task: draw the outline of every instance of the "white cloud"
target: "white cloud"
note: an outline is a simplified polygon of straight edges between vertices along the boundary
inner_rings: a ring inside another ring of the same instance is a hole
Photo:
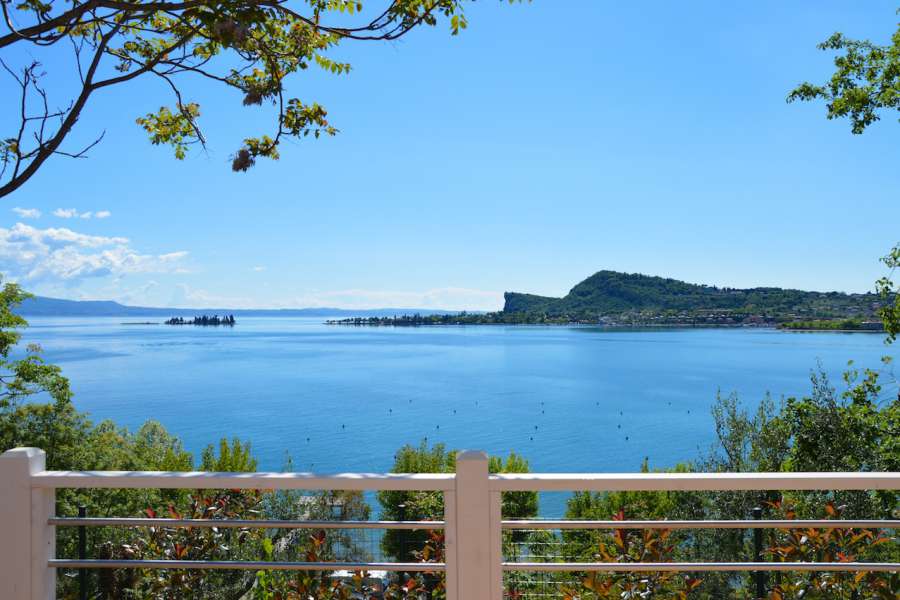
[[[172,262],[180,260],[184,258],[188,255],[188,251],[177,251],[169,253],[158,255],[159,260],[163,262]]]
[[[412,309],[419,308],[457,310],[476,310],[489,311],[502,309],[503,293],[498,292],[452,287],[438,288],[420,292],[353,289],[334,291],[310,292],[286,301],[273,301],[269,298],[261,301],[256,297],[232,296],[192,287],[186,284],[177,284],[168,302],[168,306],[188,308],[247,308],[262,309],[293,308],[337,308],[352,309],[403,308]]]
[[[74,208],[62,209],[64,208],[58,208],[53,211],[53,215],[60,218],[70,219],[71,218],[89,219],[93,218],[102,219],[107,218],[111,216],[111,212],[107,210],[97,211],[96,213],[92,211],[80,212]]]
[[[154,290],[158,289],[160,284],[154,280],[150,280],[136,287],[122,287],[123,279],[118,278],[113,281],[113,284],[103,291],[103,295],[95,299],[106,300],[112,299],[123,304],[132,304],[145,305],[148,297]]]
[[[329,307],[354,309],[377,308],[423,308],[457,310],[499,310],[503,305],[503,293],[499,292],[455,287],[444,287],[419,292],[353,289],[335,291],[313,292],[298,297],[290,304],[295,307]]]
[[[22,223],[18,223],[8,230],[0,229],[0,232],[5,232],[5,238],[9,241],[24,243],[29,241],[39,245],[56,246],[74,245],[81,247],[96,248],[104,246],[121,245],[127,245],[130,241],[124,237],[113,237],[97,236],[79,233],[67,228],[55,228],[39,229]]]
[[[252,266],[252,271],[257,272],[262,272],[266,270],[266,267],[264,266],[254,266],[253,268]]]
[[[152,273],[175,272],[183,269],[181,262],[188,253],[183,251],[157,255],[139,253],[130,246],[130,241],[124,237],[97,236],[79,233],[67,228],[54,228],[40,229],[20,223],[8,229],[0,228],[0,262],[7,276],[15,280],[30,281],[77,283],[81,279],[133,273]]]
[[[41,212],[37,209],[31,208],[30,209],[15,207],[11,209],[15,213],[21,218],[26,219],[36,219],[41,216]]]
[[[193,288],[186,284],[178,284],[170,299],[169,306],[183,308],[261,308],[260,303],[255,303],[252,298],[221,295],[212,293],[202,289]]]

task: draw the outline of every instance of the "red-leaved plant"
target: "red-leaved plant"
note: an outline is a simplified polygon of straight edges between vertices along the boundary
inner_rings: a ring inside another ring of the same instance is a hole
[[[614,599],[631,598],[663,598],[675,600],[684,600],[700,585],[701,580],[678,573],[657,571],[653,572],[588,572],[581,580],[582,589],[563,588],[563,599],[568,600],[583,600],[587,598]],[[632,563],[655,563],[672,562],[675,546],[670,539],[671,530],[662,529],[616,529],[612,535],[601,538],[596,557],[603,562]],[[625,521],[625,510],[621,509],[612,518],[617,521]]]
[[[773,532],[771,545],[768,550],[774,562],[826,562],[843,563],[888,560],[896,561],[899,551],[896,537],[889,536],[884,530],[839,527],[837,521],[835,528],[803,528],[781,529]],[[778,575],[769,595],[770,600],[896,600],[900,591],[900,580],[897,573],[832,571],[834,572],[791,572]],[[797,518],[793,508],[781,502],[774,502],[769,505],[780,518],[790,520]],[[825,518],[839,520],[845,507],[828,502],[824,505]]]

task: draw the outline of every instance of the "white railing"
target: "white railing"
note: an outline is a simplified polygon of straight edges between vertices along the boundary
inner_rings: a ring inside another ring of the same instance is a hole
[[[444,571],[448,600],[503,600],[503,572],[514,571],[830,571],[899,571],[900,563],[784,563],[750,562],[716,563],[617,563],[503,562],[501,531],[515,529],[647,529],[732,528],[751,529],[791,527],[900,528],[900,520],[810,521],[757,520],[723,521],[621,521],[501,520],[501,493],[516,491],[677,491],[782,490],[900,490],[900,473],[764,473],[488,474],[488,456],[482,451],[459,452],[454,474],[342,474],[326,476],[300,473],[117,472],[66,472],[45,470],[45,452],[32,448],[17,448],[0,455],[0,597],[4,600],[52,600],[55,596],[57,568],[144,568],[215,569]],[[248,561],[120,560],[57,559],[55,549],[56,526],[116,526],[137,527],[163,524],[174,527],[222,527],[444,530],[445,563],[394,563],[390,562],[316,563]],[[55,490],[61,488],[239,489],[288,490],[415,490],[443,492],[445,511],[444,521],[304,521],[165,519],[122,518],[114,519],[55,517]]]

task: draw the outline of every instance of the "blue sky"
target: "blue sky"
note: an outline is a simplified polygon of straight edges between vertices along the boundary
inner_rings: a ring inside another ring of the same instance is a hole
[[[469,30],[452,38],[442,25],[389,44],[345,44],[331,55],[355,66],[349,77],[307,72],[289,82],[289,93],[324,104],[341,133],[333,139],[285,144],[279,162],[262,162],[247,174],[232,174],[228,159],[243,137],[268,132],[268,110],[242,107],[237,94],[186,81],[187,96],[200,102],[210,150],[176,163],[169,149],[151,146],[133,119],[172,101],[158,81],[147,80],[101,92],[78,124],[77,139],[86,140],[105,128],[106,138],[87,160],[56,159],[0,206],[0,271],[38,293],[60,297],[114,299],[133,304],[202,307],[398,306],[499,309],[504,289],[562,296],[573,284],[600,269],[658,274],[696,282],[740,287],[770,285],[822,290],[867,291],[882,273],[878,260],[900,237],[900,169],[896,169],[900,127],[892,115],[855,137],[845,121],[826,121],[822,104],[785,104],[787,91],[802,80],[822,81],[830,72],[832,56],[814,47],[834,31],[885,42],[897,28],[896,1],[692,3],[537,0],[528,6],[485,1],[468,6]],[[40,56],[51,76],[68,68],[64,55]],[[4,95],[0,108],[8,116],[11,95]]]

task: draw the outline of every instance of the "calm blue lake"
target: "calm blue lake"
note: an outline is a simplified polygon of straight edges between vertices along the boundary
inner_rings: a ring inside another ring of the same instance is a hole
[[[226,435],[250,440],[264,470],[279,470],[289,452],[297,469],[323,472],[388,470],[397,447],[426,438],[456,448],[477,448],[504,455],[512,449],[528,457],[534,471],[636,471],[645,455],[653,466],[666,466],[695,457],[710,446],[714,434],[709,410],[718,390],[737,393],[751,406],[768,392],[777,397],[807,393],[809,372],[820,362],[838,384],[848,360],[875,367],[887,350],[880,334],[794,333],[757,329],[612,331],[589,327],[483,326],[431,328],[358,328],[323,325],[320,319],[242,318],[233,329],[154,325],[121,325],[121,321],[162,320],[157,318],[33,318],[25,340],[42,344],[50,361],[60,364],[73,384],[76,406],[98,420],[108,418],[132,428],[149,419],[159,420],[194,452]]]

